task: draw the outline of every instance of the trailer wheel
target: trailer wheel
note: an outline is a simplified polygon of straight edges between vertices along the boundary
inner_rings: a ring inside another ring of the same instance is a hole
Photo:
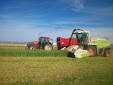
[[[105,49],[104,55],[105,57],[109,57],[111,54],[111,53],[110,49]]]
[[[96,54],[96,50],[95,46],[90,46],[89,45],[88,50],[90,54],[90,57],[94,57]]]
[[[44,50],[52,50],[53,48],[51,44],[47,44],[44,46]]]
[[[30,46],[31,51],[32,50],[37,48],[34,46]]]
[[[58,50],[61,50],[62,48],[63,47],[58,47]]]

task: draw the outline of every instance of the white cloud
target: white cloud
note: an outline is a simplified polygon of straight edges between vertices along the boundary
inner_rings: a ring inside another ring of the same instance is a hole
[[[89,27],[109,27],[107,28],[113,27],[113,7],[109,6],[107,7],[99,7],[101,8],[93,7],[85,7],[82,9],[81,10],[79,13],[80,13],[80,17],[79,15],[75,16],[68,17],[63,19],[63,20],[58,21],[55,23],[59,25],[60,24],[63,25],[61,24],[68,26],[66,25],[78,26],[78,24],[81,28],[82,26]]]
[[[71,8],[69,9],[76,11],[80,11],[83,7],[84,9],[84,5],[82,1],[80,0],[62,0],[60,1],[67,4],[67,6],[70,6],[66,8]]]
[[[101,16],[106,15],[108,15],[106,16],[111,15],[113,16],[113,7],[112,6],[108,6],[106,7],[86,7],[81,10],[82,12],[96,15],[103,15]]]
[[[78,11],[84,7],[83,3],[79,0],[74,0],[74,3],[75,9],[73,10]]]
[[[7,24],[9,23],[5,24],[0,24],[0,40],[9,41],[10,41],[27,42],[25,41],[29,42],[30,41],[39,40],[37,39],[41,36],[46,36],[51,38],[55,41],[53,42],[56,42],[56,38],[59,37],[69,38],[70,37],[73,30],[74,28],[75,30],[74,26],[70,27],[71,26],[59,26],[55,28],[41,29],[37,27],[38,28],[34,28],[28,24],[22,22],[20,23],[21,22],[14,23],[14,22],[13,20],[11,25],[11,23]],[[103,38],[105,36],[109,38],[112,44],[113,42],[113,28],[91,28],[93,29],[89,28],[82,28],[80,29],[85,29],[86,31],[90,31],[91,35],[91,37],[99,38]]]

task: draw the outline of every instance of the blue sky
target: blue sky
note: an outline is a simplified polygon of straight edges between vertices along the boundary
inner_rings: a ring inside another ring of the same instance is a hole
[[[113,42],[113,0],[0,0],[0,40],[3,41],[10,41],[25,42],[37,40],[41,36],[47,36],[53,38],[55,43],[57,37],[61,36],[62,37],[70,37],[71,33],[74,28],[79,28],[87,30],[91,32],[91,37],[103,38],[104,36],[108,37],[111,41],[112,44]]]

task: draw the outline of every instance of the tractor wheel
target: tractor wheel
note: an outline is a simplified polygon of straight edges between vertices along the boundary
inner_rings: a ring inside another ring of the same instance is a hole
[[[89,45],[88,50],[90,54],[90,57],[94,57],[96,54],[96,50],[95,46],[90,46]]]
[[[111,54],[111,53],[110,49],[105,49],[104,55],[105,57],[109,57]]]
[[[31,51],[32,50],[37,48],[34,46],[30,46]]]
[[[52,50],[53,48],[51,44],[47,44],[44,46],[44,50]]]

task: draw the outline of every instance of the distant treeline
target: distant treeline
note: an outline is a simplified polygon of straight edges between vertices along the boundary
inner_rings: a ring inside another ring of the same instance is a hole
[[[0,41],[0,43],[10,43],[21,44],[25,44],[29,42],[22,42],[10,41]]]
[[[22,42],[10,41],[0,41],[0,43],[10,43],[21,44],[25,44],[29,42]],[[113,44],[109,45],[112,47],[113,47]]]

